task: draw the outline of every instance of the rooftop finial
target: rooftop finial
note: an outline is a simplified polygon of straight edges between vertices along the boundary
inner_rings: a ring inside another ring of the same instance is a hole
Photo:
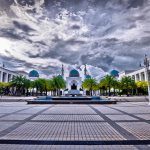
[[[3,68],[5,68],[5,63],[3,61]]]

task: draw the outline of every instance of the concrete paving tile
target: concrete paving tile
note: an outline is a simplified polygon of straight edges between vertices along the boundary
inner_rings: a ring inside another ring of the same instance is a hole
[[[54,120],[52,121],[100,121],[105,120],[98,115],[38,115],[38,116],[32,119],[33,120],[39,120],[50,121]]]
[[[139,120],[135,118],[128,115],[105,115],[112,120],[116,120],[114,121],[119,120]]]
[[[136,137],[141,140],[149,140],[150,138],[150,124],[143,122],[120,122],[116,123],[118,124],[126,130],[128,131]]]

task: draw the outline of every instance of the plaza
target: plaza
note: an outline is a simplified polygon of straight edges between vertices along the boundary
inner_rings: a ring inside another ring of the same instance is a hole
[[[150,109],[146,102],[129,102],[127,103],[123,102],[115,104],[107,105],[40,105],[27,105],[26,102],[0,102],[0,150],[9,149],[13,150],[28,149],[40,149],[44,150],[47,149],[71,150],[75,149],[84,150],[99,150],[103,149],[109,150],[126,149],[133,150],[150,149]]]

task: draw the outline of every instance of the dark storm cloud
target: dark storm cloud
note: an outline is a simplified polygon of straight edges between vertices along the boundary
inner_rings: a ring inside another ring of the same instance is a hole
[[[23,60],[17,59],[11,55],[11,60],[10,57],[6,56],[1,56],[0,59],[1,62],[5,62],[5,67],[8,68],[14,69],[18,67],[32,68],[30,69],[34,68],[34,65],[31,63],[29,63]]]
[[[79,63],[79,59],[77,58],[79,58],[79,54],[77,52],[73,52],[69,54],[65,53],[67,54],[60,56],[59,60],[64,63],[70,64],[75,65],[73,64],[78,64]]]
[[[10,38],[13,39],[18,40],[22,40],[22,37],[16,33],[15,34],[15,30],[13,29],[1,29],[1,32],[0,37]]]
[[[45,0],[43,4],[41,0],[7,0],[9,1],[0,0],[0,13],[5,19],[4,21],[0,15],[2,28],[1,29],[0,37],[5,37],[4,42],[7,43],[11,39],[10,47],[12,45],[16,53],[20,52],[21,55],[27,54],[27,60],[21,60],[12,56],[11,55],[13,50],[2,50],[8,57],[2,59],[6,61],[11,61],[10,66],[13,68],[21,67],[28,68],[38,68],[40,72],[42,72],[47,75],[51,74],[60,73],[61,68],[56,66],[60,63],[68,64],[75,65],[73,64],[81,65],[86,64],[99,67],[107,71],[112,67],[117,68],[120,72],[124,69],[132,69],[137,67],[137,61],[141,60],[144,53],[150,54],[149,50],[150,44],[149,27],[149,9],[146,4],[146,0],[102,0]],[[43,62],[51,59],[54,59],[54,66],[47,65],[43,67],[40,63],[45,63]],[[43,59],[43,61],[38,64],[34,64],[30,63],[31,58],[34,60],[39,59]],[[33,27],[34,24],[36,27],[36,33]],[[25,42],[24,47],[19,43],[22,43]],[[11,44],[13,40],[14,45]],[[8,24],[4,23],[8,22]],[[15,49],[15,45],[17,45]],[[34,51],[33,53],[32,47]]]
[[[53,40],[51,41],[56,43],[61,41],[56,34],[55,36],[54,34],[54,39],[51,39]]]
[[[71,51],[70,48],[70,46],[75,45],[82,45],[86,43],[83,41],[78,40],[74,39],[72,39],[64,41],[58,39],[58,41],[56,39],[55,42],[59,42],[57,44],[53,49],[49,48],[49,51],[42,55],[41,54],[41,58],[50,58],[57,59],[65,63],[73,64],[78,63],[78,59],[80,55],[81,54],[75,51]]]
[[[41,56],[38,54],[34,55],[30,54],[27,56],[30,58],[36,58]]]
[[[34,1],[36,0],[17,0],[17,1],[20,5],[25,6],[27,5],[30,6],[28,5],[32,6],[36,3]]]
[[[55,66],[57,67],[49,65],[45,67],[39,66],[38,69],[42,71],[40,72],[42,72],[47,75],[49,75],[60,74],[61,72],[61,67]]]
[[[28,25],[20,23],[16,21],[13,21],[13,24],[18,28],[24,31],[24,32],[28,32],[35,31],[35,30],[28,26]]]
[[[104,71],[108,71],[108,70],[114,59],[115,58],[107,54],[103,53],[101,55],[97,54],[88,54],[82,55],[80,58],[80,62],[81,60],[82,64],[88,64],[92,65],[96,67],[96,66],[103,69]]]
[[[144,2],[146,2],[146,0],[129,0],[128,3],[129,4],[128,8],[132,8],[131,7],[135,8],[139,6],[143,6]]]
[[[73,25],[71,28],[71,29],[78,30],[80,29],[80,26],[76,25]]]
[[[77,45],[85,44],[85,42],[80,40],[72,39],[65,41],[64,45],[65,44],[66,46],[66,44],[70,45],[74,45],[79,44]]]
[[[27,13],[31,13],[32,14],[36,13],[36,9],[34,8],[35,9],[30,9],[26,10]]]
[[[47,44],[45,42],[41,41],[37,41],[34,43],[36,43],[47,46]]]

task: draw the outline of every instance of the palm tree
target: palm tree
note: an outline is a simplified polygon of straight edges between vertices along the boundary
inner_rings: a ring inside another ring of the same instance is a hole
[[[55,76],[54,75],[52,79],[51,82],[52,80],[51,85],[54,90],[54,94],[56,97],[56,92],[57,90],[57,95],[61,94],[59,93],[60,89],[64,89],[66,87],[66,83],[65,82],[62,78]]]
[[[31,81],[28,79],[24,79],[24,86],[27,90],[27,97],[28,95],[28,90],[31,86]]]
[[[85,89],[88,89],[86,90],[90,91],[90,96],[92,96],[92,90],[95,90],[96,87],[98,87],[98,85],[95,79],[91,78],[92,79],[85,79],[81,86]]]
[[[111,84],[113,89],[114,89],[114,97],[115,95],[115,91],[118,87],[119,83],[115,78],[113,79]]]
[[[38,85],[40,90],[40,94],[42,97],[42,94],[45,88],[46,80],[44,79],[38,79]]]
[[[131,88],[133,80],[132,81],[131,77],[127,76],[129,77],[126,76],[121,79],[121,83],[123,88],[124,89],[126,90],[126,95],[129,96],[129,89]]]
[[[34,81],[31,81],[31,86],[32,88],[36,88],[36,96],[38,96],[38,91],[40,86],[39,83],[38,79]]]
[[[100,81],[99,85],[98,85],[101,91],[103,91],[103,97],[104,95],[104,91],[107,90],[106,84],[105,83],[105,79],[104,79],[100,80]]]
[[[11,80],[11,82],[10,82],[12,86],[17,88],[19,96],[21,94],[20,90],[22,86],[23,82],[23,81],[25,77],[22,76],[24,75],[20,75],[18,76],[14,76]]]
[[[114,79],[111,75],[107,75],[104,79],[104,83],[107,85],[105,86],[109,88],[109,97],[110,95],[110,90],[112,86],[112,84],[114,80]]]

